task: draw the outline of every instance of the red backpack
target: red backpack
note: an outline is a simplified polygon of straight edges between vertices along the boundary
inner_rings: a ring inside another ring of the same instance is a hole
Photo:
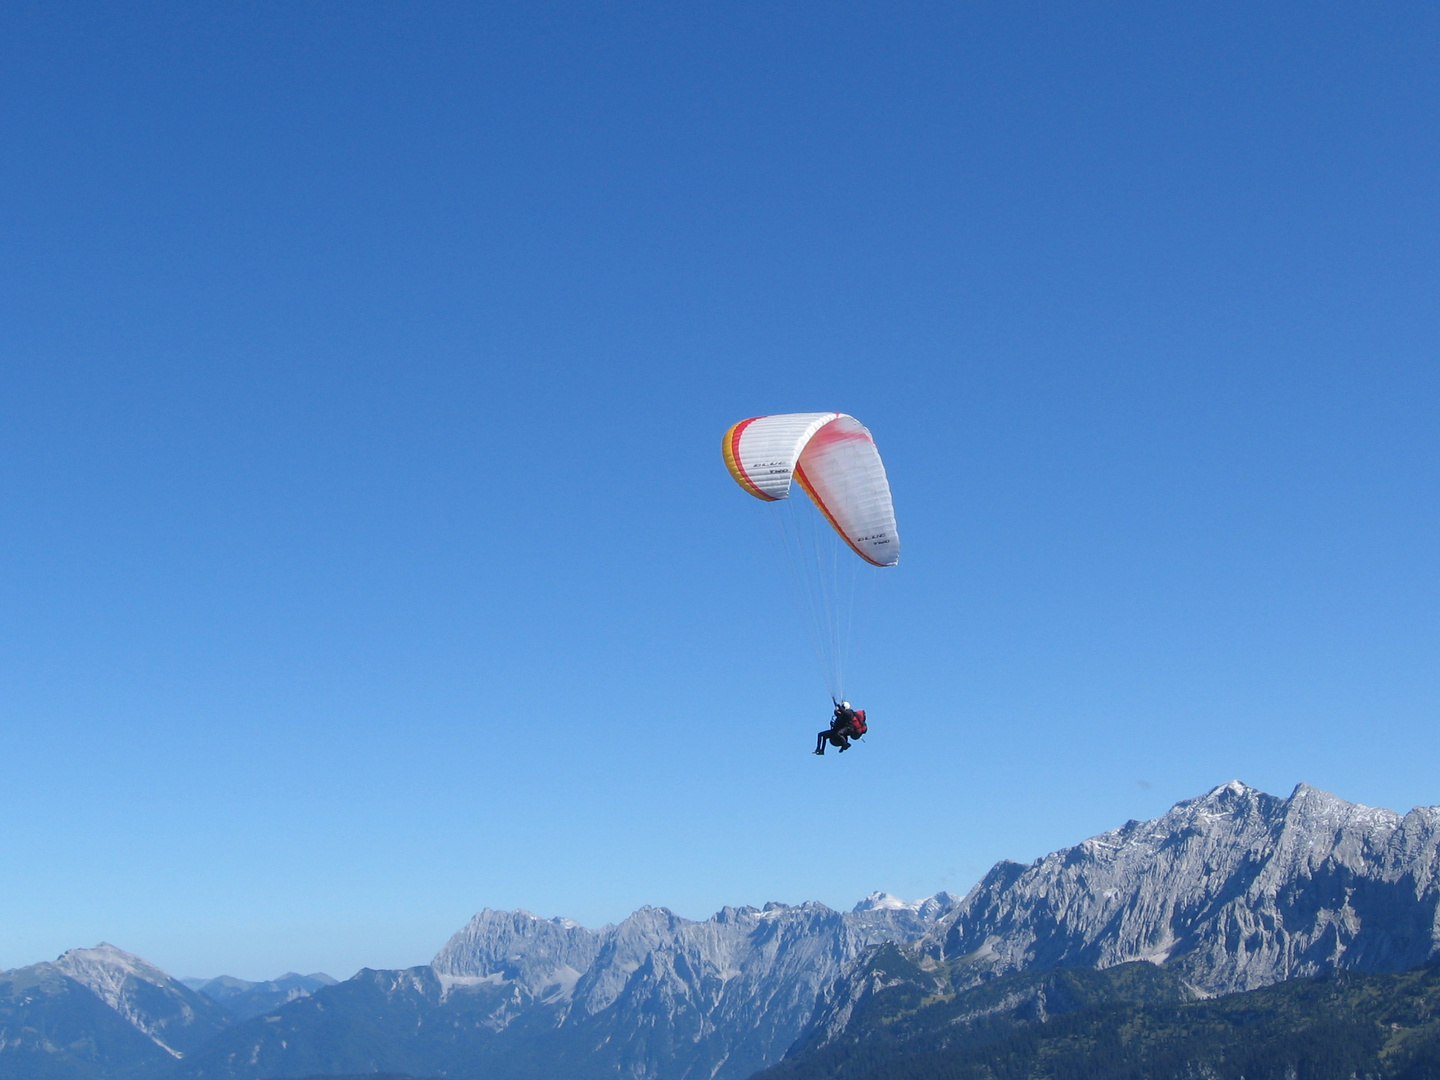
[[[865,734],[868,730],[865,717],[865,710],[855,710],[850,723],[855,738]]]

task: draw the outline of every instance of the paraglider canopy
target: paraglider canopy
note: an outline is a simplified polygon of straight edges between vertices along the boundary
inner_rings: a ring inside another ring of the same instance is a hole
[[[857,588],[863,579],[872,589],[875,577],[870,568],[892,567],[899,561],[900,545],[887,474],[870,431],[852,416],[832,411],[751,417],[727,430],[723,442],[724,459],[731,476],[742,489],[767,505],[754,507],[775,540],[783,564],[788,568],[801,614],[834,702],[845,699],[845,672],[855,643],[853,630],[864,623],[864,604],[856,605]],[[793,484],[798,484],[809,499],[790,499]]]
[[[724,436],[723,451],[730,474],[743,489],[760,500],[777,501],[790,497],[792,480],[798,483],[846,544],[865,561],[879,567],[898,564],[900,545],[888,479],[870,431],[856,419],[846,414],[829,412],[784,414],[752,418],[736,423]]]

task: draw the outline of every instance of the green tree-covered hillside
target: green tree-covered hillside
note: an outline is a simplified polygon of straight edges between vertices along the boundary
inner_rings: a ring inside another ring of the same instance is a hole
[[[1440,1077],[1440,966],[1430,965],[1407,973],[1375,975],[1339,973],[1287,982],[1254,991],[1201,1000],[1166,971],[1139,962],[1105,970],[1069,969],[1009,975],[960,993],[948,993],[949,972],[942,967],[923,968],[897,949],[879,951],[871,962],[879,989],[857,1005],[839,1036],[818,1034],[756,1080],[1173,1080],[1432,1080]]]

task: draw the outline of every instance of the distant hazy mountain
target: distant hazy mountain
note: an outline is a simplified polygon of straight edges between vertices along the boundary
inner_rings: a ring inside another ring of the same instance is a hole
[[[262,982],[253,982],[229,976],[222,976],[211,979],[180,979],[183,984],[220,1004],[233,1019],[244,1020],[272,1010],[287,1002],[307,995],[326,986],[334,985],[338,981],[323,972],[305,975],[289,972],[275,979]]]

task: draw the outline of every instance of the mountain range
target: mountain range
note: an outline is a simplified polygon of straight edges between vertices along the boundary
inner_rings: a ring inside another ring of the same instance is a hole
[[[566,919],[542,919],[525,912],[482,911],[442,948],[430,965],[401,971],[362,971],[357,977],[219,1037],[180,1070],[180,1077],[242,1077],[394,1069],[416,1073],[526,1077],[701,1076],[741,1080],[782,1055],[809,1021],[821,992],[872,944],[921,937],[955,901],[946,895],[910,905],[877,893],[843,914],[818,903],[727,908],[700,923],[659,908],[644,907],[619,924],[593,930]]]
[[[229,976],[222,976],[210,979],[183,978],[179,980],[183,985],[219,1003],[233,1019],[242,1020],[268,1012],[288,1002],[307,995],[326,986],[334,985],[338,981],[323,972],[303,976],[292,971],[272,980],[253,982]]]
[[[952,1002],[1016,979],[1045,979],[1047,972],[1138,972],[1135,976],[1108,975],[1094,994],[1145,993],[1176,1005],[1336,971],[1399,972],[1430,961],[1440,945],[1440,808],[1418,808],[1406,815],[1360,806],[1303,785],[1282,799],[1233,781],[1147,822],[1133,822],[1025,865],[1002,861],[962,899],[945,894],[910,903],[876,892],[845,913],[815,903],[725,908],[705,921],[686,920],[662,908],[643,908],[619,924],[592,930],[567,919],[485,909],[449,940],[428,965],[397,971],[364,970],[343,983],[292,974],[265,985],[222,979],[188,986],[112,946],[68,952],[56,961],[0,974],[0,1078],[59,1080],[204,1080],[382,1073],[501,1080],[624,1078],[632,1080],[741,1080],[768,1066],[858,1047],[884,1027],[862,1019],[898,995]]]

